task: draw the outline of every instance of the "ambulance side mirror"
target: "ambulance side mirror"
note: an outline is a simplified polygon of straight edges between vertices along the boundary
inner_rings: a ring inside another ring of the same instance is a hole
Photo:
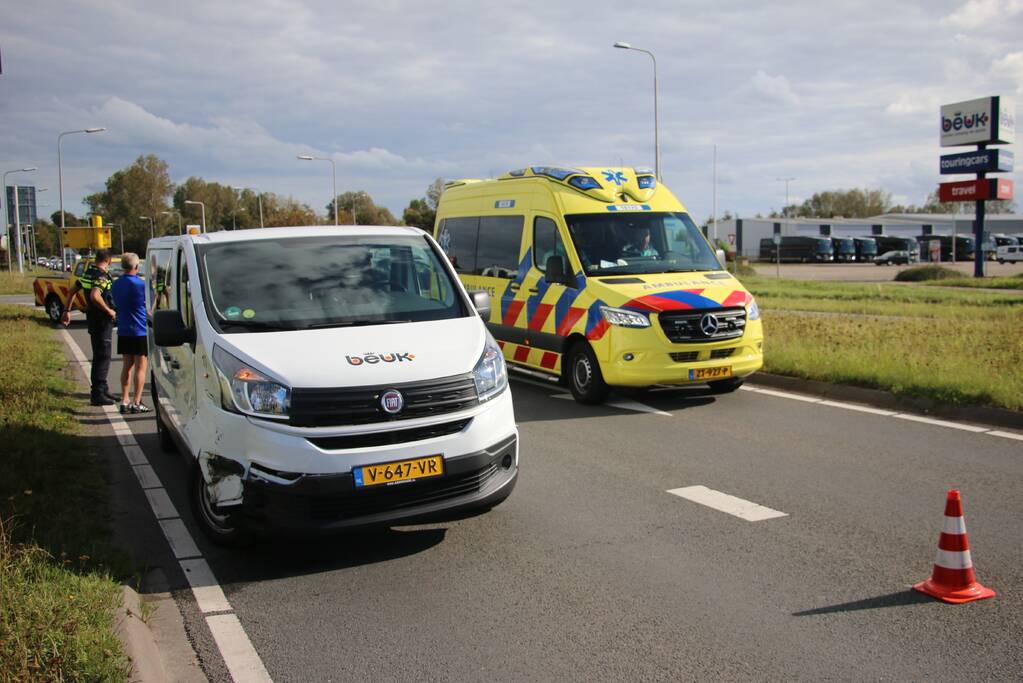
[[[484,291],[471,292],[471,294],[473,305],[476,310],[484,321],[489,321],[491,312],[490,297],[488,293]]]
[[[546,264],[545,278],[548,283],[570,285],[574,285],[574,280],[570,278],[566,272],[563,256],[555,254],[548,257]]]
[[[726,252],[722,249],[716,249],[716,256],[720,264],[723,268],[726,267],[727,262],[726,257]]]

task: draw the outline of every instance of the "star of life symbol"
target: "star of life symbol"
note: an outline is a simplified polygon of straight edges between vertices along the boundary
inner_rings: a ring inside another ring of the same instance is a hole
[[[614,182],[616,186],[620,186],[628,180],[622,171],[603,170],[604,179],[608,182]]]

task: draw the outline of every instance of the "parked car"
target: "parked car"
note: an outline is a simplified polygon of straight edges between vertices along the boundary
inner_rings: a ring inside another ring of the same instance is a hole
[[[1009,244],[1007,245],[997,247],[997,254],[996,256],[998,263],[1003,264],[1007,262],[1014,263],[1023,261],[1023,246],[1018,246]]]
[[[891,250],[874,258],[875,265],[886,265],[909,264],[911,260],[910,252],[901,250]]]

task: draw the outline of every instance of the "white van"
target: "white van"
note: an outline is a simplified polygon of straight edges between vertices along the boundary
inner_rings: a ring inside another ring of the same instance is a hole
[[[222,232],[157,238],[148,242],[147,304],[151,313],[149,340],[153,399],[161,444],[189,455],[191,504],[198,523],[217,544],[236,544],[255,531],[330,531],[373,525],[403,524],[495,506],[510,495],[518,474],[518,437],[503,355],[482,321],[490,316],[487,294],[468,296],[433,237],[415,228],[318,226]]]
[[[1010,263],[1023,261],[1023,242],[1019,245],[1008,245],[998,246],[996,250],[996,259],[1001,264],[1008,262]]]

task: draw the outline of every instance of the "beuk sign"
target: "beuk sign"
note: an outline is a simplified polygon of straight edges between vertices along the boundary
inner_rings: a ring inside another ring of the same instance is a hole
[[[994,96],[944,105],[941,108],[941,123],[940,143],[941,147],[986,144],[1008,144],[1014,142],[1015,122],[1015,111],[1013,99],[1002,96]]]

